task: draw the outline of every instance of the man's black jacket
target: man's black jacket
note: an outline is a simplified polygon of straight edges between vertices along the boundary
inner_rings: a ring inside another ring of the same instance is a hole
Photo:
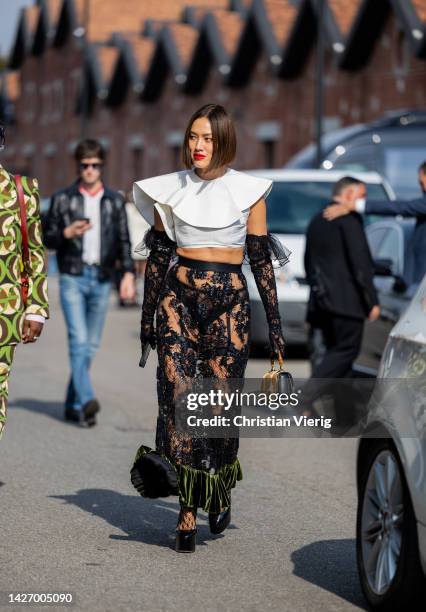
[[[333,221],[326,221],[320,212],[311,221],[307,230],[305,258],[305,268],[308,282],[311,288],[311,293],[308,308],[308,320],[312,321],[318,309],[338,315],[361,319],[365,319],[372,307],[379,303],[373,283],[373,264],[360,215],[354,213],[338,218]]]
[[[84,216],[84,196],[80,193],[77,181],[69,187],[56,193],[52,197],[49,211],[44,224],[44,242],[47,247],[57,251],[57,259],[60,272],[76,275],[82,273],[83,263],[82,259],[83,245],[83,236],[66,239],[62,231],[74,221]],[[104,186],[104,193],[101,199],[101,252],[99,278],[103,279],[110,278],[115,268],[117,262],[121,262],[121,269],[125,272],[134,272],[134,266],[132,258],[125,203],[121,195]]]

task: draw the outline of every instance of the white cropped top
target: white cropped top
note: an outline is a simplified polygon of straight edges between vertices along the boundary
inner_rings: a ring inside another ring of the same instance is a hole
[[[245,244],[247,229],[247,220],[251,206],[262,197],[266,198],[272,187],[272,180],[255,176],[228,167],[224,175],[215,179],[207,180],[200,178],[193,168],[148,178],[134,183],[133,189],[134,201],[140,213],[150,225],[154,226],[154,206],[160,215],[166,232],[170,239],[176,242],[178,247],[192,248],[201,247],[240,247]]]

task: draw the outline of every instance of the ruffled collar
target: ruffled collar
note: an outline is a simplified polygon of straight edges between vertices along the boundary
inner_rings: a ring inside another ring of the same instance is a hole
[[[210,180],[199,178],[194,168],[190,169],[153,177],[134,183],[134,197],[137,208],[149,223],[151,218],[149,210],[156,203],[170,208],[175,216],[187,223],[199,227],[214,228],[225,227],[232,224],[241,217],[242,212],[258,201],[262,197],[266,197],[272,186],[272,180],[251,175],[228,167],[226,171],[222,176]]]

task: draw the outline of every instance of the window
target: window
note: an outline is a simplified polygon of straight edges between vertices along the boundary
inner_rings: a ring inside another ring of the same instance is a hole
[[[135,180],[138,180],[143,177],[143,148],[139,147],[135,147],[132,152],[133,160],[133,176],[136,177]]]
[[[275,165],[276,141],[281,137],[281,124],[276,121],[262,121],[255,126],[255,130],[256,138],[263,144],[264,154],[264,166],[268,168],[273,168]]]
[[[263,140],[264,151],[265,167],[268,168],[273,168],[275,164],[274,165],[275,157],[275,141],[273,140],[265,140],[264,142]]]
[[[411,52],[407,38],[407,37],[402,29],[397,32],[396,36],[396,40],[393,46],[394,52],[393,62],[394,66],[394,75],[397,77],[406,76],[409,69],[410,63]]]
[[[184,133],[180,130],[172,130],[167,132],[166,138],[165,140],[168,147],[170,147],[170,157],[171,167],[174,169],[179,169],[181,165],[180,157],[180,153],[182,145],[184,138]]]
[[[40,89],[41,99],[41,104],[40,121],[41,125],[46,125],[49,120],[49,90],[50,86],[47,84],[43,84]]]
[[[388,228],[381,244],[377,251],[376,259],[386,259],[391,261],[392,263],[391,267],[393,274],[399,274],[401,269],[400,253],[401,241],[400,235],[396,228]]]
[[[78,102],[80,94],[81,89],[81,69],[79,68],[71,71],[70,75],[69,86],[69,92],[67,95],[67,99],[70,106],[68,110],[72,113],[77,114],[78,106]]]
[[[375,157],[374,144],[352,148],[347,151],[333,160],[334,162],[333,168],[341,170],[342,169],[355,172],[369,171],[377,169],[377,163]]]
[[[27,82],[24,87],[25,111],[25,121],[29,123],[33,121],[35,115],[36,101],[35,97],[36,89],[35,83],[31,82]]]
[[[420,197],[420,188],[418,184],[418,169],[420,165],[426,159],[426,149],[425,145],[413,146],[394,145],[384,149],[384,159],[386,176],[398,195],[401,194],[405,199],[416,198]]]
[[[42,163],[44,167],[44,175],[46,178],[46,182],[45,189],[51,192],[58,188],[57,179],[57,175],[56,171],[57,161],[56,157],[53,155],[46,155]]]
[[[312,217],[325,207],[330,202],[334,181],[283,181],[275,180],[271,192],[267,198],[267,206],[268,226],[271,232],[291,234],[304,234]],[[382,184],[367,185],[368,196],[374,199],[388,199]]]
[[[181,146],[179,145],[173,145],[171,148],[171,154],[172,168],[177,169],[180,167],[180,154]]]
[[[373,258],[377,258],[378,257],[377,253],[385,235],[388,230],[389,229],[381,227],[377,228],[372,227],[367,234],[367,238],[368,242]]]
[[[53,116],[54,120],[58,121],[62,118],[64,109],[63,106],[64,106],[63,85],[62,81],[58,80],[53,83],[52,88],[52,96]]]

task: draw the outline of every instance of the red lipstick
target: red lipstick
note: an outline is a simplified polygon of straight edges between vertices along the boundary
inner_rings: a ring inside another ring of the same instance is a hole
[[[201,160],[205,158],[207,156],[200,154],[194,154],[194,159],[199,160]]]

